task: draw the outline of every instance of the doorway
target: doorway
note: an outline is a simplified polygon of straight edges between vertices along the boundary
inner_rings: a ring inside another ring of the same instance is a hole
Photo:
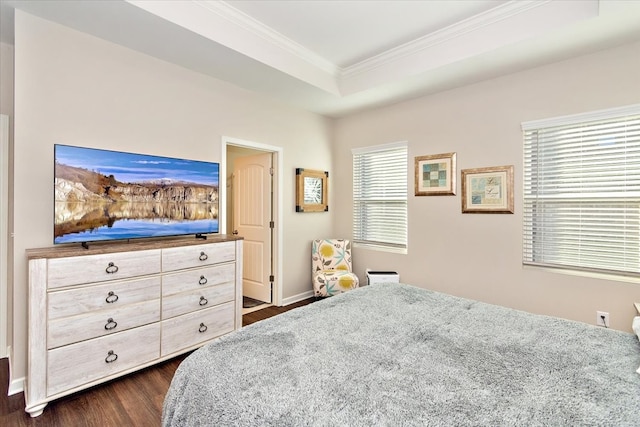
[[[227,234],[237,234],[243,237],[243,280],[244,314],[272,305],[280,305],[282,291],[280,286],[282,266],[280,242],[282,241],[281,203],[279,178],[281,174],[281,164],[282,148],[223,136],[222,147],[224,160],[221,165],[221,211],[225,214],[221,226],[221,231]]]

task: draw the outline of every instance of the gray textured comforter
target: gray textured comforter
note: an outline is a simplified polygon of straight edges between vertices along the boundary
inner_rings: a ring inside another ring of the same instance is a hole
[[[162,421],[164,426],[469,426],[492,425],[543,426],[640,426],[640,375],[635,372],[640,364],[640,343],[635,335],[546,316],[535,315],[400,284],[383,284],[365,287],[302,307],[246,327],[194,352],[179,366],[165,400]]]

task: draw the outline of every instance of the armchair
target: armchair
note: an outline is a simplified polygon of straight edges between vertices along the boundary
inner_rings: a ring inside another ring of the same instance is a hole
[[[359,279],[352,271],[351,246],[350,240],[340,239],[329,239],[327,240],[314,240],[312,243],[312,279],[314,291],[314,296],[319,297],[331,296],[359,287]]]

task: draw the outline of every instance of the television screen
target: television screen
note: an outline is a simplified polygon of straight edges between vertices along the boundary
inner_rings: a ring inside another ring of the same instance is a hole
[[[54,175],[54,244],[86,242],[194,234],[219,233],[218,210],[219,163],[189,160],[56,144],[54,148],[55,171]]]

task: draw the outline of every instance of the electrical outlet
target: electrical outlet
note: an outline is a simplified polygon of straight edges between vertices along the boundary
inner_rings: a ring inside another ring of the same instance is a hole
[[[608,328],[609,326],[609,312],[597,311],[596,325],[598,326],[602,326]]]

